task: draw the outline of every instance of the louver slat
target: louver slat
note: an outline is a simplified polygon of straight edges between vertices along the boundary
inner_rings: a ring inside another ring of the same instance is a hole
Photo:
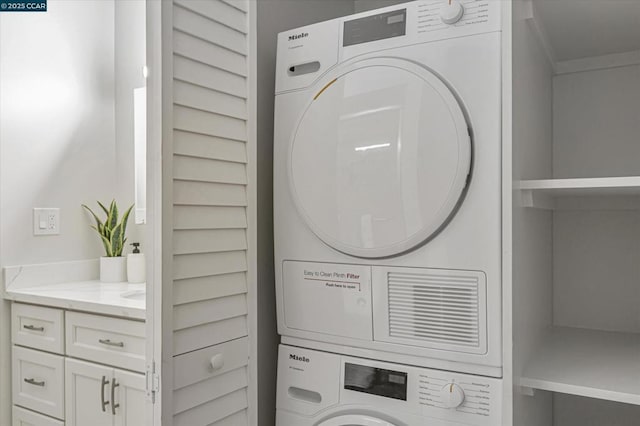
[[[448,274],[439,275],[431,271],[422,273],[389,272],[387,276],[389,320],[389,337],[475,348],[480,347],[481,330],[479,280],[477,276],[459,276]]]

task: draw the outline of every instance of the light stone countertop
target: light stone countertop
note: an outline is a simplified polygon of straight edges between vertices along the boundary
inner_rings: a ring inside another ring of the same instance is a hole
[[[113,283],[104,283],[97,281],[92,281],[52,284],[6,291],[5,298],[13,301],[43,305],[73,310],[145,320],[145,284]],[[123,297],[127,294],[131,297]]]
[[[141,320],[145,320],[146,294],[146,284],[112,283],[102,283],[97,278],[97,261],[78,261],[53,264],[31,265],[4,268],[4,279],[5,283],[4,298],[12,301],[42,305],[105,315],[110,315]]]

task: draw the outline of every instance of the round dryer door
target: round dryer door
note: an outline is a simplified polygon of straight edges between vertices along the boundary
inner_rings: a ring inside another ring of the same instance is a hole
[[[376,418],[365,415],[342,415],[344,416],[335,417],[327,420],[318,424],[317,426],[395,426],[395,425],[386,421]]]
[[[313,232],[328,245],[339,251],[356,257],[379,258],[399,255],[425,243],[443,229],[454,215],[464,195],[471,171],[472,149],[468,126],[462,108],[448,87],[430,71],[410,61],[392,58],[378,58],[359,61],[340,69],[323,82],[314,92],[296,127],[291,146],[288,170],[293,198],[300,213]]]

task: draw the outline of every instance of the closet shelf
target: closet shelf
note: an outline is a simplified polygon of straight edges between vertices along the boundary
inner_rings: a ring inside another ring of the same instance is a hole
[[[622,177],[582,178],[527,180],[520,181],[514,186],[522,192],[522,206],[551,209],[555,208],[555,198],[569,196],[574,197],[603,196],[640,196],[640,176],[628,176]]]
[[[526,367],[519,385],[525,389],[535,389],[569,394],[636,405],[640,405],[640,334],[611,332],[563,327],[554,327],[545,338],[537,352]]]

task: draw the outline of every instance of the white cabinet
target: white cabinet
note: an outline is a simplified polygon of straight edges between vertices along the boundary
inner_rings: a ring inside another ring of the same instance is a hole
[[[20,407],[14,405],[12,411],[12,426],[64,426],[64,422],[52,418]]]
[[[112,403],[115,402],[116,406],[114,418],[114,426],[135,426],[145,424],[145,376],[140,374],[114,369],[113,382],[116,390],[112,396]]]
[[[66,403],[66,426],[82,426],[86,425],[99,426],[132,426],[144,424],[145,381],[143,375],[103,366],[88,362],[67,358],[66,363],[65,397]]]
[[[12,304],[13,371],[13,424],[23,426],[48,426],[53,425],[82,426],[139,426],[145,424],[146,379],[143,373],[145,349],[144,322],[82,313],[19,303]]]
[[[65,317],[66,339],[66,354],[75,358],[86,359],[131,370],[142,372],[145,370],[145,326],[144,322],[73,312],[67,312]]]
[[[512,365],[515,392],[513,399],[513,425],[566,426],[599,425],[636,426],[640,417],[640,314],[640,174],[640,60],[636,52],[588,36],[602,24],[603,16],[588,7],[613,5],[606,1],[578,2],[563,11],[558,2],[513,2],[513,87],[507,88],[513,95],[513,137],[511,163],[508,155],[505,159],[507,168],[512,165],[513,192],[505,193],[507,199],[513,194],[512,219],[506,221],[505,265],[512,266],[512,281],[505,279],[512,306],[506,305],[512,313]],[[625,21],[628,12],[617,4],[607,10],[609,19],[615,20],[620,35],[635,24]],[[570,39],[574,42],[563,53],[555,49]],[[551,59],[561,59],[556,63],[543,55],[548,47]],[[508,356],[511,347],[504,345]],[[622,35],[614,44],[626,39]]]
[[[13,344],[24,346],[60,354],[64,354],[63,317],[64,310],[24,304],[14,303],[12,306],[12,338]]]
[[[65,366],[65,415],[67,425],[112,426],[113,419],[110,395],[113,377],[113,369],[95,364],[67,358]]]
[[[12,350],[12,385],[13,403],[59,419],[64,419],[64,400],[62,395],[64,388],[64,357],[30,349],[14,346]]]

